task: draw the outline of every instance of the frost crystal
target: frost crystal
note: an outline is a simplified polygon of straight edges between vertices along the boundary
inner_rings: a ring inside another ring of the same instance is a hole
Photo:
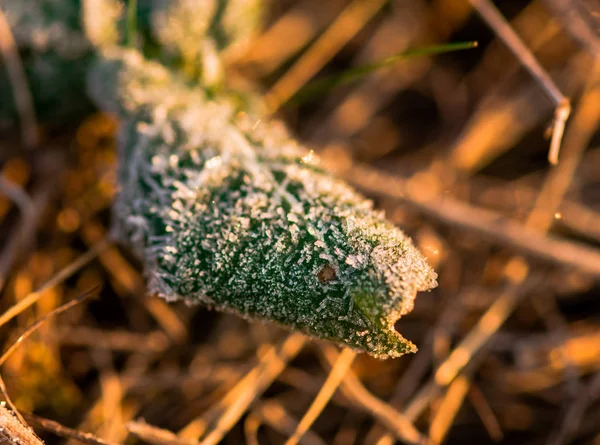
[[[239,111],[227,100],[208,100],[201,89],[188,87],[161,66],[144,60],[139,54],[130,51],[102,65],[91,80],[99,103],[106,102],[106,97],[121,98],[107,107],[118,111],[124,120],[120,136],[121,160],[119,175],[121,191],[114,207],[116,231],[143,259],[151,290],[169,300],[181,299],[236,313],[247,318],[267,320],[364,351],[381,358],[399,356],[416,348],[393,329],[395,320],[412,309],[415,293],[435,286],[435,274],[408,238],[360,195],[316,166],[315,158],[285,135],[277,124],[260,122]]]

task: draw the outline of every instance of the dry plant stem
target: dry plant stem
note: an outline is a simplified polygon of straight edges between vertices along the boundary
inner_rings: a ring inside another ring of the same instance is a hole
[[[323,107],[326,111],[313,115],[307,126],[307,137],[311,146],[320,146],[326,143],[330,145],[345,142],[370,125],[376,124],[378,112],[385,108],[397,96],[398,92],[408,87],[411,83],[424,76],[431,64],[430,58],[418,58],[411,60],[407,60],[398,65],[375,71],[364,78],[357,79],[357,83],[338,104],[335,95]],[[396,53],[405,50],[415,38],[419,27],[414,13],[410,12],[407,3],[402,5],[398,4],[397,9],[387,16],[367,43],[365,48],[355,58],[355,63],[359,65],[379,60],[388,55],[391,47]],[[389,125],[395,130],[395,126]]]
[[[16,107],[20,116],[22,130],[23,140],[26,146],[31,147],[35,147],[38,143],[37,122],[31,93],[28,86],[26,76],[10,26],[2,10],[0,8],[0,50],[9,79],[12,85],[12,90]]]
[[[478,385],[472,382],[471,388],[468,394],[469,399],[489,434],[490,438],[496,442],[498,442],[502,440],[504,436],[499,420],[493,411],[489,403]]]
[[[479,354],[467,364],[460,374],[450,383],[430,423],[429,438],[435,443],[442,443],[445,439],[453,424],[454,420],[460,411],[466,397],[469,397],[477,413],[492,439],[497,440],[502,437],[502,431],[495,415],[486,400],[473,381],[473,376],[482,360],[483,355]],[[472,397],[472,394],[477,394],[477,397]]]
[[[542,123],[545,115],[553,108],[545,96],[540,95],[538,84],[531,82],[519,82],[513,77],[511,81],[510,70],[506,75],[510,77],[499,81],[493,91],[487,93],[468,120],[466,127],[450,145],[449,159],[454,167],[469,175],[481,170],[517,144],[533,129]],[[577,53],[564,64],[553,71],[553,76],[561,82],[567,92],[574,93],[582,89],[589,75],[592,62],[587,54]],[[479,77],[483,77],[486,70],[492,65],[492,60],[478,68]],[[519,86],[516,91],[510,88],[514,86]]]
[[[293,435],[286,441],[285,445],[296,445],[300,439],[310,428],[319,415],[321,413],[346,374],[349,370],[357,353],[348,348],[344,348],[334,364],[326,380],[318,394],[298,425]]]
[[[524,261],[514,257],[504,270],[509,281],[504,290],[467,335],[451,353],[447,359],[437,368],[433,379],[423,386],[404,410],[404,415],[411,421],[416,420],[434,398],[440,393],[441,389],[450,384],[465,367],[471,363],[473,358],[497,331],[508,317],[521,299],[530,291],[538,286],[540,277],[534,276],[524,282],[529,269]],[[389,434],[380,438],[376,445],[391,445],[393,441]]]
[[[415,444],[425,443],[426,440],[407,417],[397,411],[390,405],[371,394],[361,383],[353,372],[349,371],[346,375],[342,383],[341,388],[345,396],[354,402],[361,408],[373,416],[383,425],[400,441],[404,443]],[[326,345],[324,345],[323,350],[326,360],[333,366],[337,359],[338,354],[336,348]]]
[[[596,373],[591,379],[588,385],[581,388],[579,393],[567,411],[556,435],[552,436],[548,441],[548,445],[559,445],[564,443],[568,443],[570,438],[576,433],[585,412],[589,405],[600,396],[600,373]]]
[[[14,414],[21,423],[27,427],[29,427],[22,415],[20,413],[16,406],[12,401],[8,393],[4,380],[0,373],[0,390],[6,402],[12,410]]]
[[[141,420],[128,422],[124,427],[132,434],[146,442],[156,445],[190,445],[197,444],[197,442],[192,440],[187,440],[179,438],[177,435],[170,431],[149,425]]]
[[[539,316],[545,323],[548,331],[553,333],[553,335],[559,338],[561,343],[568,341],[570,334],[568,324],[558,309],[556,299],[551,295],[535,295],[531,300],[533,306]],[[557,354],[564,364],[564,376],[567,381],[565,386],[571,397],[580,391],[580,372],[575,364],[568,354],[561,350]]]
[[[420,197],[415,187],[409,187],[411,182],[366,166],[356,165],[343,172],[343,176],[356,186],[371,193],[401,200],[443,223],[474,232],[524,253],[564,266],[576,268],[597,278],[600,278],[600,251],[578,243],[543,235],[527,228],[522,224],[506,219],[499,213],[474,206],[449,197]]]
[[[442,388],[451,383],[454,379],[497,331],[512,312],[516,305],[531,289],[536,287],[539,281],[539,277],[530,277],[528,281],[523,284],[527,271],[527,266],[523,262],[509,267],[517,270],[508,273],[514,276],[504,290],[472,329],[437,369],[432,380],[424,386],[407,406],[404,412],[408,419],[414,421],[422,413],[436,393]]]
[[[447,304],[435,325],[429,331],[419,347],[419,353],[414,357],[398,382],[394,394],[389,402],[392,407],[399,407],[403,406],[416,389],[429,369],[432,358],[432,353],[433,343],[437,332],[443,330],[446,336],[450,337],[457,329],[459,323],[464,317],[464,307],[456,305],[453,298],[451,302]],[[372,444],[377,442],[386,432],[380,425],[375,425],[368,434],[366,439],[366,443]],[[461,302],[461,297],[455,299]]]
[[[565,97],[549,75],[540,65],[530,50],[526,47],[507,21],[502,16],[495,6],[488,0],[469,0],[470,2],[480,15],[497,34],[539,83],[554,102],[556,107],[555,115],[553,125],[553,132],[548,159],[551,164],[557,164],[560,147],[565,125],[571,110],[569,99]]]
[[[44,292],[65,280],[91,261],[104,249],[110,245],[109,241],[105,239],[91,248],[91,249],[61,270],[37,290],[29,294],[10,308],[0,316],[0,326],[1,326],[37,302]]]
[[[99,438],[93,434],[80,431],[67,427],[55,421],[27,413],[23,413],[22,415],[28,422],[37,427],[53,433],[58,436],[67,439],[72,439],[88,445],[112,445],[114,444]]]
[[[531,207],[536,199],[537,194],[532,187],[517,183],[508,186],[503,182],[491,185],[487,184],[483,181],[479,182],[476,179],[472,189],[484,190],[483,193],[474,195],[474,199],[478,204],[486,206],[498,206],[501,201],[501,210],[508,212],[515,212],[523,208]],[[580,235],[593,239],[600,242],[600,212],[586,206],[574,200],[564,198],[558,209],[562,217],[554,223],[565,227]]]
[[[33,431],[22,423],[4,406],[0,406],[0,443],[5,443],[19,445],[43,445],[43,442],[37,437]]]
[[[68,326],[62,327],[58,326],[56,330],[55,338],[61,345],[80,346],[97,349],[144,354],[154,353],[159,354],[164,352],[170,345],[167,335],[162,330],[157,330],[145,333],[135,333],[124,330],[116,330],[112,331],[104,330],[82,326]]]
[[[452,423],[462,404],[462,400],[468,392],[472,384],[472,376],[470,372],[468,376],[462,376],[453,381],[442,401],[430,424],[429,438],[435,443],[441,443]],[[441,335],[447,338],[449,348],[452,333],[463,318],[465,314],[464,308],[453,301],[441,315],[438,322],[426,337],[428,342],[434,350],[434,340]],[[428,368],[429,362],[425,366],[417,364],[414,369],[409,368],[403,376],[403,381],[396,387],[405,393],[396,393],[390,402],[394,406],[402,406],[408,397],[404,385],[409,385],[413,388],[417,388],[419,381]],[[436,357],[434,352],[434,361],[438,361],[443,357]],[[460,295],[456,300],[461,301]],[[444,355],[449,351],[445,349]]]
[[[102,435],[112,441],[122,442],[125,438],[123,434],[125,430],[123,419],[123,408],[122,403],[124,392],[123,386],[120,377],[115,370],[111,351],[97,349],[93,351],[92,358],[96,362],[96,366],[100,372],[100,384],[101,394],[100,398],[103,422],[100,430]]]
[[[595,133],[600,122],[600,72],[600,59],[595,64],[589,79],[588,87],[581,99],[571,123],[571,127],[565,138],[563,152],[563,158],[560,165],[551,171],[540,192],[537,197],[534,209],[530,214],[527,220],[527,225],[545,233],[550,227],[553,221],[553,216],[558,209],[571,183],[572,178],[582,158],[584,152]]]
[[[246,418],[244,425],[244,433],[247,445],[259,445],[258,438],[258,431],[261,425],[261,420],[257,414],[253,410]]]
[[[11,199],[19,208],[24,217],[31,218],[35,214],[34,209],[35,209],[33,201],[21,186],[7,179],[4,175],[0,175],[0,193],[5,195]]]
[[[0,367],[4,364],[6,360],[15,349],[44,323],[49,319],[67,310],[89,298],[96,292],[96,288],[94,288],[58,307],[39,319],[28,328],[6,351],[0,358]]]
[[[151,364],[158,359],[158,355],[135,355],[130,357],[125,365],[125,369],[119,377],[123,395],[127,392],[141,376],[146,374]],[[104,418],[105,401],[103,397],[100,397],[95,400],[93,405],[88,410],[84,418],[79,425],[79,429],[93,430],[97,431]],[[128,401],[127,407],[132,419],[137,408],[133,399]],[[97,361],[101,362],[108,358],[98,353],[102,351],[96,350],[93,358]],[[127,429],[125,423],[122,430],[118,433],[125,433]],[[126,439],[122,437],[118,442],[122,442]],[[111,366],[110,361],[104,365]],[[68,441],[67,445],[70,445],[72,441]]]
[[[335,15],[340,9],[344,2],[339,0],[329,0],[325,2],[318,0],[301,0],[293,4],[290,10],[286,12],[251,42],[250,48],[243,54],[235,54],[225,53],[225,60],[231,64],[251,65],[252,69],[258,71],[263,75],[267,75],[275,70],[288,59],[301,50],[320,32],[335,19]],[[313,14],[317,7],[320,14]],[[285,41],[285,45],[280,44]]]
[[[99,253],[99,260],[112,277],[119,283],[132,295],[139,295],[145,293],[145,284],[143,279],[137,270],[125,259],[116,246],[109,246]],[[165,332],[178,343],[184,343],[187,338],[187,330],[184,324],[179,318],[168,304],[162,300],[157,298],[148,298],[144,300],[144,306]],[[91,248],[107,237],[104,229],[98,221],[92,220],[87,223],[82,227],[81,234],[87,245]]]
[[[420,415],[435,394],[442,388],[450,384],[474,356],[500,327],[512,312],[527,286],[523,283],[529,272],[527,264],[517,258],[513,258],[505,268],[505,273],[510,282],[505,290],[480,319],[478,323],[452,352],[446,361],[439,366],[434,375],[434,379],[426,385],[406,408],[405,413],[409,419],[414,420]],[[569,153],[573,154],[582,153],[589,141],[591,135],[584,132],[583,137],[576,136],[581,130],[579,120],[586,122],[590,120],[589,114],[592,114],[592,122],[598,122],[597,110],[593,114],[588,108],[595,109],[588,100],[593,96],[596,86],[593,79],[585,95],[588,99],[583,101],[576,114],[576,124],[571,127],[567,136],[570,142]],[[558,206],[566,189],[571,182],[577,163],[558,166],[556,175],[547,179],[546,184],[551,188],[553,184],[561,184],[559,200],[549,204],[539,202],[530,215],[535,215],[541,206],[546,205],[552,210],[551,204]],[[526,228],[533,227],[545,232],[549,226],[547,222],[552,220],[553,211],[543,214],[547,221],[530,217],[527,222]],[[528,281],[536,285],[539,279],[530,277]],[[575,157],[580,160],[580,155]]]
[[[441,443],[446,435],[451,426],[456,415],[460,409],[463,401],[471,387],[472,381],[471,376],[464,375],[460,375],[451,383],[434,417],[430,424],[429,437],[433,443]]]
[[[200,443],[204,445],[219,443],[227,432],[232,428],[254,400],[268,388],[285,367],[300,351],[306,341],[306,337],[298,332],[287,337],[279,348],[271,347],[261,359],[258,365],[253,369],[225,396],[220,404],[214,408],[224,409],[215,426]],[[194,439],[189,433],[196,434],[200,428],[200,435],[205,425],[204,419],[200,418],[193,422],[180,432],[179,437],[187,439]]]
[[[264,97],[267,113],[271,114],[275,112],[288,100],[336,54],[387,2],[383,0],[353,0],[311,47],[275,84]]]
[[[258,403],[256,409],[254,409],[248,419],[254,419],[245,424],[248,433],[252,433],[254,429],[258,430],[262,421],[277,431],[285,435],[289,436],[293,435],[298,426],[298,421],[292,417],[278,400],[270,400]],[[306,445],[324,445],[327,443],[314,432],[307,430],[303,437],[299,439],[299,443]]]
[[[6,282],[9,271],[19,255],[25,249],[25,245],[31,241],[41,215],[46,208],[53,195],[53,188],[47,183],[43,183],[34,193],[33,198],[25,197],[18,198],[24,202],[29,202],[22,208],[22,212],[19,224],[17,224],[7,242],[0,257],[0,290],[1,292]],[[25,194],[25,192],[16,192],[19,196]],[[0,321],[1,326],[5,321]]]

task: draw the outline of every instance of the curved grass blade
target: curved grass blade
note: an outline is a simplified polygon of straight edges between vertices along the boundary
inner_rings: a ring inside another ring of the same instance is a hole
[[[296,94],[289,102],[294,104],[298,104],[304,102],[317,95],[365,76],[377,70],[391,66],[401,61],[416,57],[440,54],[456,51],[476,48],[479,42],[473,41],[468,42],[464,42],[436,45],[404,51],[385,58],[379,62],[360,66],[346,70],[341,73],[318,79],[310,83]]]

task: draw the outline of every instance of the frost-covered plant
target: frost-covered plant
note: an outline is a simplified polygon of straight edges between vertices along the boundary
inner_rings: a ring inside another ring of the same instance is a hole
[[[10,26],[19,51],[32,95],[36,112],[40,120],[53,123],[60,122],[77,112],[89,107],[85,94],[85,76],[90,62],[93,56],[93,49],[82,27],[79,0],[0,0],[0,9],[4,14]],[[0,58],[0,120],[13,122],[18,115],[10,82]]]
[[[15,39],[25,71],[27,84],[31,91],[37,116],[41,122],[53,124],[62,123],[91,107],[85,92],[86,75],[92,62],[98,57],[98,49],[125,42],[127,35],[125,13],[128,2],[121,0],[0,0],[0,9],[5,16]],[[201,80],[206,85],[222,81],[221,68],[217,54],[221,51],[244,45],[255,30],[260,17],[261,0],[148,0],[140,3],[137,13],[138,22],[145,32],[140,35],[140,45],[147,47],[153,56],[172,67],[185,69],[188,75]],[[19,118],[9,77],[0,56],[0,121],[12,123]]]
[[[411,310],[416,293],[435,286],[435,274],[407,236],[372,208],[372,203],[320,168],[315,154],[298,145],[278,123],[262,119],[241,108],[222,91],[216,98],[158,62],[147,60],[140,52],[108,44],[89,73],[88,87],[91,97],[100,108],[118,115],[121,120],[118,178],[120,191],[114,206],[114,233],[142,258],[150,290],[169,300],[182,300],[232,312],[250,319],[269,320],[316,337],[338,342],[381,358],[396,357],[416,348],[393,329],[397,319]],[[170,0],[184,4],[187,0]]]

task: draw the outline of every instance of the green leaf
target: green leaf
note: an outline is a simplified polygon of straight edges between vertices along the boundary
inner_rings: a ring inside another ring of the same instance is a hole
[[[280,125],[243,114],[225,99],[208,100],[202,90],[187,87],[158,64],[147,62],[137,53],[129,53],[99,67],[95,97],[106,96],[106,91],[117,91],[121,101],[118,105],[124,124],[120,137],[122,158],[118,176],[122,190],[114,207],[117,232],[143,258],[150,289],[168,300],[180,299],[239,314],[248,319],[269,320],[283,326],[367,352],[379,358],[395,357],[417,349],[393,329],[397,318],[411,310],[416,293],[435,286],[435,274],[406,235],[390,223],[368,201],[344,183],[318,167],[316,157],[290,139]],[[117,86],[108,89],[105,82],[115,82]]]
[[[469,42],[464,42],[436,45],[405,51],[388,57],[379,62],[349,69],[337,74],[318,79],[308,84],[289,101],[294,104],[298,104],[332,89],[365,76],[377,70],[394,65],[401,61],[411,58],[423,56],[439,54],[461,50],[470,49],[477,47],[477,42],[473,41]]]

